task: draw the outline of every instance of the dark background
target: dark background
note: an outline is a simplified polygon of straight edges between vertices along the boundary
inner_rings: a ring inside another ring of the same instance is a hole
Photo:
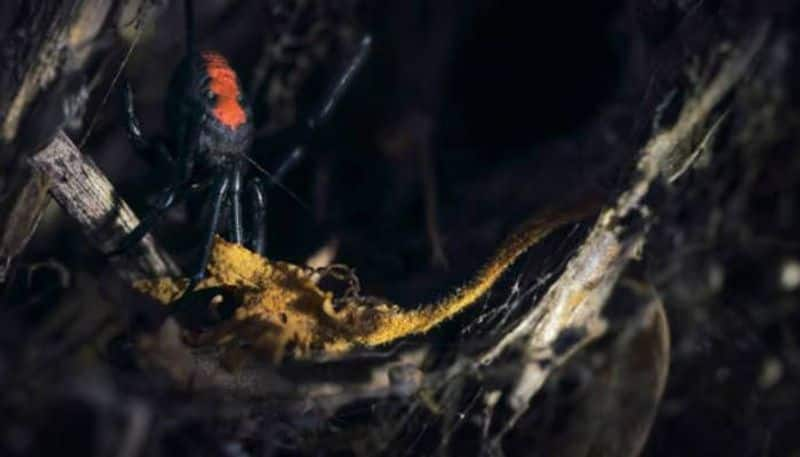
[[[672,85],[682,87],[688,55],[701,54],[719,40],[736,38],[754,16],[774,14],[774,38],[784,43],[760,62],[775,117],[761,129],[770,129],[769,140],[743,151],[734,140],[723,140],[709,165],[689,175],[682,186],[665,193],[671,199],[650,236],[643,267],[664,299],[671,324],[673,351],[667,390],[643,456],[792,455],[800,452],[800,389],[800,302],[796,288],[781,285],[781,274],[800,261],[798,202],[800,167],[797,151],[797,6],[790,2],[699,1],[497,2],[483,0],[427,2],[398,0],[381,2],[336,1],[314,13],[334,19],[319,41],[330,43],[289,99],[297,106],[294,123],[311,108],[363,29],[373,34],[375,53],[302,165],[284,183],[304,204],[277,188],[270,193],[268,257],[301,262],[333,238],[339,242],[336,260],[355,267],[366,292],[410,305],[427,302],[464,281],[487,258],[505,234],[535,211],[589,195],[611,196],[629,174],[627,164],[650,133],[653,109]],[[112,77],[129,46],[117,38],[87,70],[89,78],[99,75],[82,127],[71,132],[75,139],[84,137],[89,120],[96,120],[83,150],[94,158],[134,208],[141,212],[167,174],[145,158],[136,156],[126,139]],[[152,18],[122,72],[134,89],[146,133],[169,135],[162,116],[166,85],[183,49],[181,2],[172,2]],[[267,2],[196,2],[200,47],[222,50],[249,88],[268,35],[282,33],[283,17]],[[57,372],[56,401],[37,409],[52,420],[16,413],[4,422],[0,449],[20,449],[17,433],[44,443],[60,435],[63,449],[88,451],[100,439],[102,415],[95,406],[73,398],[70,390],[92,371]],[[19,272],[52,260],[75,276],[100,277],[108,263],[88,245],[73,222],[52,210],[18,265]],[[11,369],[16,338],[38,325],[62,297],[74,293],[74,283],[53,288],[57,269],[43,268],[5,286],[6,307],[22,318],[5,334],[0,372]],[[188,455],[236,434],[203,415],[177,416],[181,425],[155,439],[167,455]],[[184,266],[194,265],[200,228],[194,218],[199,201],[173,211],[158,227],[155,235]],[[291,122],[282,122],[256,88],[254,102],[259,124],[278,126],[255,144],[251,156],[273,171],[291,143]],[[436,182],[437,216],[448,268],[433,263],[426,227],[421,158],[426,150]],[[432,335],[443,348],[460,342],[457,330],[477,316],[469,313]],[[555,244],[525,260],[527,266],[541,261],[543,270],[557,266],[553,257],[566,249]],[[757,108],[743,103],[722,135],[730,139]],[[508,455],[537,455],[522,430],[507,445]],[[131,391],[149,405],[173,394],[167,389],[135,387]],[[286,76],[302,49],[282,67],[274,64],[265,80]],[[437,437],[422,435],[422,442],[403,443],[412,455]],[[548,408],[533,408],[527,424],[539,424]],[[117,378],[115,392],[128,400],[126,382]],[[244,444],[257,450],[258,438]]]

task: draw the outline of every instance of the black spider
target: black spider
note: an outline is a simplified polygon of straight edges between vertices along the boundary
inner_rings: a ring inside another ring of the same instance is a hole
[[[153,206],[133,231],[125,236],[111,255],[122,253],[137,244],[151,229],[156,220],[169,208],[195,191],[207,190],[211,206],[199,267],[191,276],[189,291],[204,277],[214,235],[218,229],[224,204],[229,206],[228,239],[261,254],[264,248],[266,201],[264,187],[259,177],[248,177],[247,152],[255,139],[251,108],[242,92],[238,77],[223,56],[215,52],[194,52],[192,1],[186,0],[187,53],[172,76],[166,105],[168,125],[173,135],[170,148],[164,141],[147,139],[143,135],[134,109],[132,91],[128,85],[124,92],[124,104],[127,115],[128,136],[136,150],[142,152],[156,151],[171,168],[170,184],[158,193]],[[335,81],[319,106],[305,121],[300,129],[300,142],[271,177],[271,184],[277,184],[304,156],[305,148],[320,125],[328,119],[369,52],[371,40],[368,35],[361,40],[358,50]],[[249,230],[244,229],[242,193],[246,180],[250,211]]]

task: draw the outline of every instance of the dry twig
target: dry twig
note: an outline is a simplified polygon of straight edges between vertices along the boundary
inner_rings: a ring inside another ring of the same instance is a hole
[[[598,219],[587,238],[562,274],[536,306],[502,340],[478,359],[482,365],[489,365],[510,346],[517,345],[524,350],[526,363],[507,399],[517,419],[526,411],[532,398],[558,363],[542,363],[542,349],[551,348],[561,333],[569,329],[579,328],[585,330],[585,336],[572,347],[570,353],[603,334],[606,326],[600,314],[624,267],[633,259],[640,256],[655,208],[648,206],[647,197],[651,188],[661,176],[664,181],[676,179],[676,170],[687,170],[691,160],[697,156],[693,151],[704,143],[697,144],[695,139],[705,137],[704,130],[715,128],[716,122],[712,112],[750,69],[754,58],[767,39],[768,26],[763,23],[754,32],[747,46],[730,57],[721,67],[715,78],[695,96],[686,100],[679,116],[673,126],[655,134],[641,150],[635,175],[612,207],[606,209]],[[558,361],[563,362],[568,357],[561,357]],[[513,419],[507,427],[513,426]]]
[[[138,219],[127,205],[114,190],[110,182],[89,157],[82,154],[65,134],[60,133],[50,145],[29,159],[31,166],[51,181],[50,193],[68,214],[78,222],[86,235],[101,252],[108,252],[118,245],[119,240],[138,225]],[[129,281],[157,275],[176,275],[179,271],[169,257],[157,248],[152,237],[148,235],[139,243],[139,247],[130,253],[113,260],[121,275]]]

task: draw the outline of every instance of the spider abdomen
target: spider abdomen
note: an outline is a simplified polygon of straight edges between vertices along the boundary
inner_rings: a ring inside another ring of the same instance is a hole
[[[247,115],[243,106],[243,99],[237,75],[222,55],[215,52],[208,51],[201,54],[208,80],[208,90],[213,96],[211,112],[214,120],[234,131],[247,122]]]
[[[244,96],[238,77],[225,58],[219,53],[209,51],[188,56],[179,65],[171,82],[167,107],[169,122],[174,132],[185,131],[188,136],[187,140],[194,143],[199,153],[197,157],[206,166],[216,167],[235,160],[251,146],[254,133],[252,122],[252,112]]]

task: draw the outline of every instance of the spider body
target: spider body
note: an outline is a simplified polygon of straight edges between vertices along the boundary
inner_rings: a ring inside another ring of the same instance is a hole
[[[199,268],[190,277],[196,282],[203,278],[213,236],[219,228],[225,213],[231,215],[227,218],[228,239],[258,252],[264,250],[263,229],[266,201],[261,182],[258,178],[248,180],[247,190],[251,212],[249,234],[245,231],[242,208],[246,205],[242,200],[244,176],[247,171],[245,157],[253,142],[254,134],[251,109],[241,89],[241,84],[236,73],[221,54],[211,51],[196,53],[190,51],[177,67],[171,80],[166,105],[167,119],[171,137],[170,144],[152,142],[143,136],[134,109],[132,91],[127,87],[125,98],[129,136],[137,150],[159,149],[163,159],[171,168],[170,184],[156,196],[154,206],[136,229],[125,237],[112,255],[125,251],[137,243],[151,228],[157,218],[170,207],[194,191],[207,189],[210,202],[204,244]]]
[[[198,143],[190,146],[196,150],[197,165],[208,167],[230,166],[242,159],[253,143],[254,131],[251,108],[242,92],[240,80],[223,55],[213,51],[206,51],[199,54],[191,54],[183,59],[176,70],[171,81],[167,103],[167,118],[172,132],[196,131],[197,135],[190,136],[185,140]]]
[[[176,69],[170,82],[166,108],[171,144],[144,138],[134,109],[132,89],[128,86],[123,94],[129,138],[135,149],[143,152],[157,150],[162,159],[170,168],[170,184],[158,193],[153,206],[136,228],[122,239],[117,249],[108,254],[115,255],[126,251],[141,240],[165,211],[192,192],[203,190],[207,192],[208,219],[204,224],[204,237],[200,262],[191,279],[189,291],[205,276],[214,236],[220,227],[225,227],[228,241],[244,245],[254,252],[263,253],[265,241],[266,190],[258,177],[248,177],[247,154],[253,144],[255,132],[252,112],[237,74],[221,54],[211,51],[198,53],[193,50],[192,0],[185,2],[188,52]],[[335,106],[364,62],[371,45],[371,37],[365,36],[361,42],[358,51],[336,80],[320,105],[303,124],[302,142],[294,148],[270,179],[274,185],[303,157],[306,143],[310,142],[316,129],[329,118]],[[244,207],[249,208],[248,221],[244,221]]]

